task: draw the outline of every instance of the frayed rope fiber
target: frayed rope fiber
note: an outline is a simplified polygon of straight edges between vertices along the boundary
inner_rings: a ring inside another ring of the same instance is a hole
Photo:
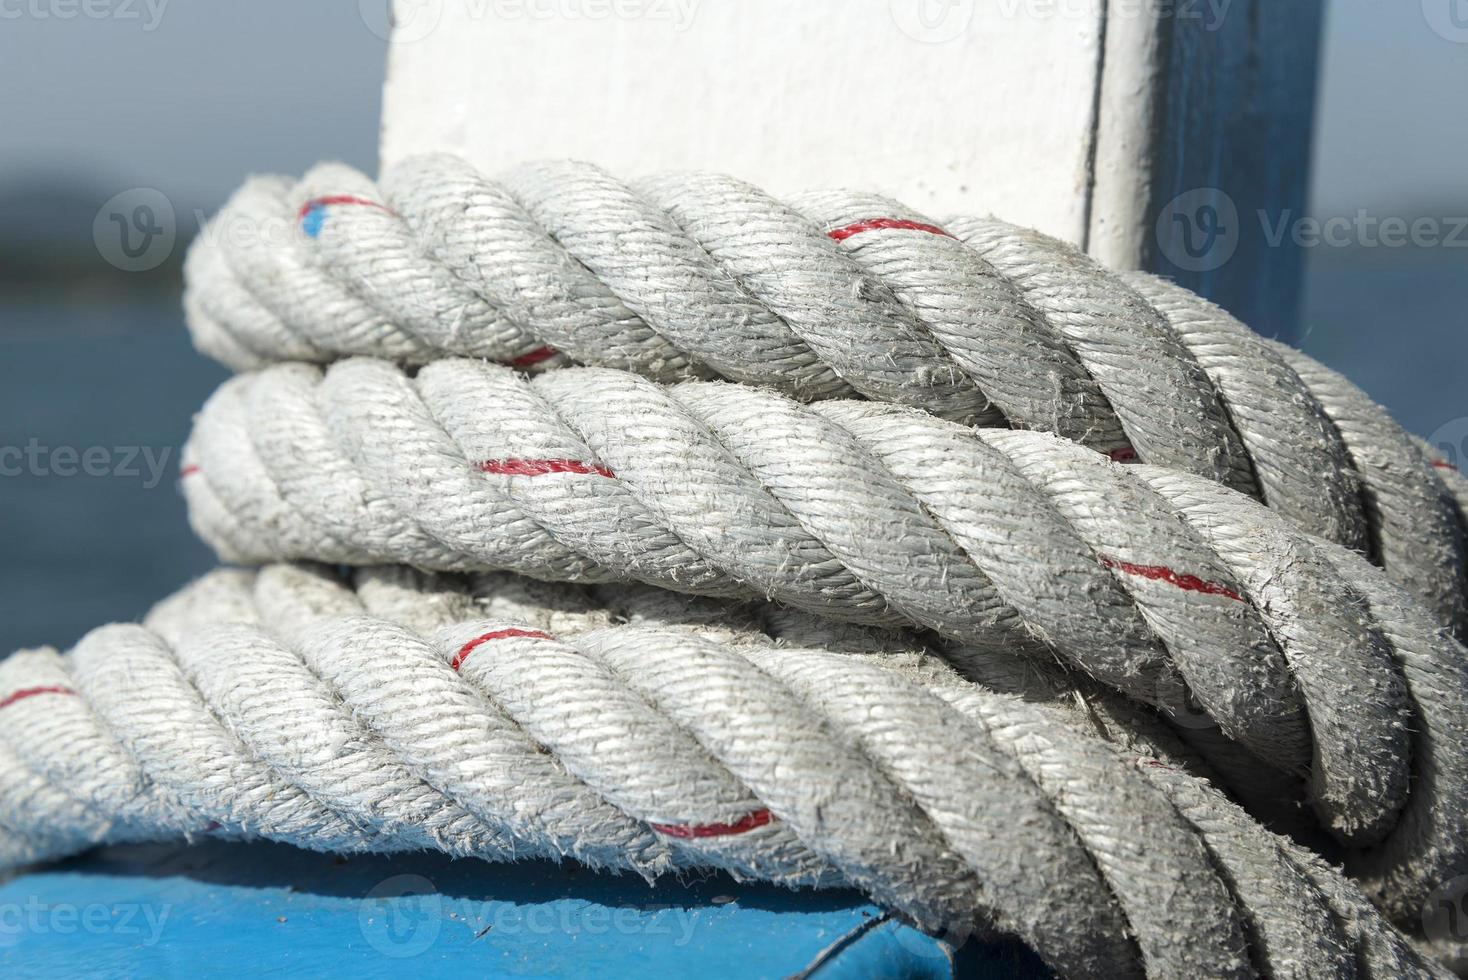
[[[804,401],[861,396],[964,422],[1048,431],[1110,455],[1197,473],[1258,498],[1305,530],[1365,553],[1457,630],[1465,624],[1462,477],[1432,463],[1387,415],[1347,381],[1297,352],[1260,338],[1218,307],[1150,275],[1112,273],[1066,243],[991,219],[934,220],[887,198],[854,192],[809,193],[786,202],[720,174],[682,174],[625,184],[588,163],[537,162],[492,181],[454,157],[409,158],[389,168],[378,185],[344,165],[320,165],[298,183],[274,176],[249,180],[196,240],[188,261],[186,304],[197,345],[226,364],[243,370],[282,360],[320,362],[361,354],[412,365],[460,355],[540,371],[571,363],[626,370],[663,383],[718,378],[765,387]]]
[[[267,565],[258,572],[219,570],[158,605],[142,626],[111,626],[91,633],[71,654],[25,651],[0,664],[0,688],[72,694],[45,702],[39,695],[6,708],[0,802],[30,799],[31,809],[4,808],[0,847],[9,862],[66,854],[95,842],[184,836],[265,837],[320,849],[395,851],[429,848],[491,860],[570,855],[592,866],[655,875],[707,867],[796,886],[853,885],[950,940],[995,930],[1020,936],[1063,976],[1353,977],[1443,976],[1345,880],[1306,850],[1266,831],[1192,770],[1207,767],[1155,717],[1092,685],[1083,706],[1053,669],[1014,670],[1014,658],[966,648],[935,654],[902,635],[849,627],[766,605],[688,600],[654,588],[547,586],[509,575],[426,576],[397,567],[362,569],[344,578],[316,566]]]
[[[1465,863],[1468,826],[1468,661],[1460,644],[1382,572],[1344,548],[1313,537],[1241,493],[1189,474],[1147,465],[1121,465],[1077,444],[1043,433],[966,427],[902,405],[834,400],[805,405],[751,386],[689,381],[671,387],[610,369],[563,369],[530,380],[506,367],[455,359],[432,362],[411,376],[387,362],[356,358],[329,367],[277,366],[227,382],[200,413],[183,458],[196,469],[183,483],[195,529],[226,560],[246,563],[307,558],[345,564],[397,563],[441,571],[509,570],[548,581],[634,581],[706,596],[767,599],[851,623],[924,629],[953,642],[1041,661],[1054,657],[1138,700],[1179,716],[1196,703],[1255,765],[1298,781],[1321,826],[1359,857],[1359,872],[1404,916]]]
[[[194,529],[230,563],[160,604],[142,625],[102,627],[69,652],[23,651],[0,664],[0,864],[13,867],[105,842],[217,835],[344,851],[433,849],[492,860],[558,856],[648,877],[706,868],[800,887],[855,886],[930,932],[1018,935],[1063,976],[1379,977],[1444,975],[1396,926],[1415,931],[1436,890],[1468,871],[1468,714],[1462,481],[1348,382],[1169,282],[1106,270],[1064,243],[990,219],[935,220],[877,195],[830,191],[782,201],[725,176],[679,174],[628,185],[585,163],[535,163],[492,181],[451,156],[403,160],[376,183],[341,165],[248,181],[190,248],[185,303],[196,345],[238,371],[197,416],[180,472]],[[1341,861],[1352,883],[1296,840]]]

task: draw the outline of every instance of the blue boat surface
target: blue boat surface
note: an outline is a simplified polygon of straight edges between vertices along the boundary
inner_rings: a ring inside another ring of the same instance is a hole
[[[431,854],[341,856],[309,852],[278,844],[206,841],[188,845],[131,845],[106,848],[11,879],[0,888],[0,974],[9,977],[195,977],[207,974],[265,976],[439,977],[764,978],[944,980],[1049,976],[1034,954],[1019,943],[971,941],[959,949],[893,919],[853,890],[793,891],[713,874],[650,885],[635,876],[601,874],[572,863],[527,862],[501,866]]]

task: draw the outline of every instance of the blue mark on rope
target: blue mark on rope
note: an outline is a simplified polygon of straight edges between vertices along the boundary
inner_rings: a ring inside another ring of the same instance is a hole
[[[312,206],[302,218],[302,228],[309,237],[314,239],[319,238],[326,216],[326,207],[322,204],[317,204]]]

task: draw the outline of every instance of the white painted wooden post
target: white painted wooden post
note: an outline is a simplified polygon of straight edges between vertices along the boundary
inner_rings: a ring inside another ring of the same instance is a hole
[[[383,118],[383,162],[430,149],[458,152],[490,172],[533,158],[569,156],[592,160],[625,177],[672,169],[714,169],[745,178],[777,193],[841,185],[884,192],[938,217],[959,212],[991,213],[1079,243],[1113,267],[1155,269],[1213,296],[1268,333],[1288,330],[1294,307],[1299,258],[1265,241],[1260,215],[1303,206],[1320,0],[766,0],[398,0]]]

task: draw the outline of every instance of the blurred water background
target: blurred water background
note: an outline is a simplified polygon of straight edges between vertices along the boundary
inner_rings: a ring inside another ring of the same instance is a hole
[[[178,266],[184,243],[248,171],[301,172],[322,157],[337,157],[373,173],[385,45],[352,3],[313,4],[258,0],[250,4],[198,3],[165,7],[149,29],[152,6],[128,5],[140,18],[0,18],[0,268],[0,447],[33,448],[38,464],[10,465],[0,477],[0,651],[41,644],[67,645],[100,623],[137,618],[153,602],[214,563],[189,530],[177,485],[178,453],[193,413],[226,372],[191,351],[178,303]],[[1452,218],[1468,214],[1468,128],[1460,103],[1468,87],[1468,30],[1458,41],[1434,29],[1427,1],[1329,0],[1311,217],[1431,218],[1449,238]],[[1462,379],[1468,352],[1468,241],[1467,229],[1452,243],[1389,247],[1353,231],[1346,244],[1323,244],[1308,250],[1305,297],[1295,340],[1315,356],[1350,375],[1414,432],[1468,437],[1468,404]],[[123,273],[102,260],[92,238],[93,219],[108,198],[138,187],[159,189],[175,206],[179,242],[167,261],[148,273]],[[107,475],[86,475],[80,458],[69,466],[56,447],[105,450]]]

